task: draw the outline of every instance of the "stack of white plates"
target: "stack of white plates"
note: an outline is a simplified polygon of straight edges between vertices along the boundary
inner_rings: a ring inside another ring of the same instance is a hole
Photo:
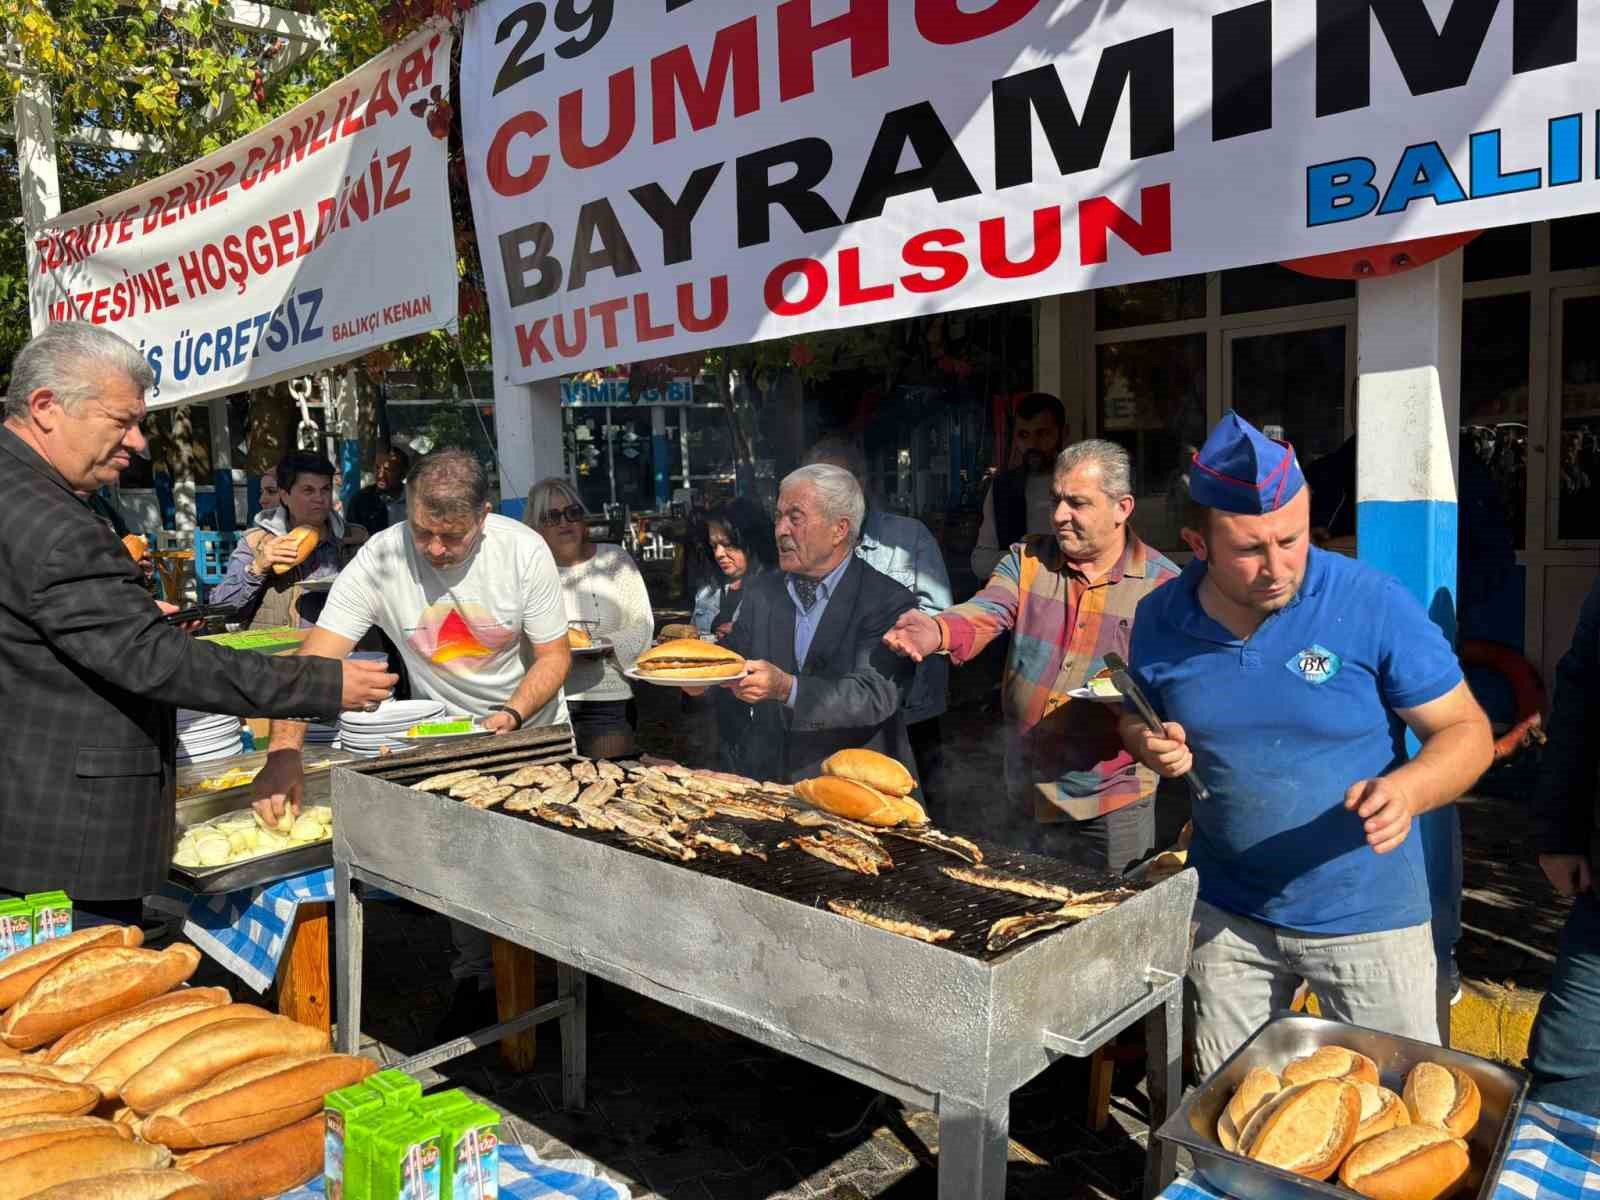
[[[336,745],[340,734],[340,728],[336,725],[331,725],[316,721],[308,723],[305,739],[306,744]]]
[[[240,754],[243,748],[240,718],[219,714],[207,714],[189,710],[180,710],[178,714],[178,734],[177,765],[182,766],[216,761]]]
[[[340,719],[339,736],[341,749],[361,757],[374,757],[385,749],[404,749],[411,745],[400,737],[413,725],[439,719],[445,715],[445,704],[432,700],[384,701],[375,712],[346,712]]]

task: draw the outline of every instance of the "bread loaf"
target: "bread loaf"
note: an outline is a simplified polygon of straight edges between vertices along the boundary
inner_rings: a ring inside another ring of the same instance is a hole
[[[0,1164],[24,1153],[80,1138],[113,1137],[131,1141],[131,1131],[114,1123],[87,1116],[43,1117],[9,1127],[0,1132]]]
[[[117,1138],[97,1138],[83,1141],[61,1143],[19,1155],[8,1161],[0,1175],[0,1200],[22,1200],[46,1189],[130,1169],[149,1169],[170,1165],[171,1153],[166,1148],[142,1142]]]
[[[97,1090],[85,1084],[66,1082],[46,1077],[21,1073],[0,1074],[0,1117],[32,1115],[79,1115],[89,1113],[100,1103],[100,1096]]]
[[[867,749],[844,749],[836,752],[823,761],[821,768],[824,775],[851,780],[888,795],[907,796],[916,788],[916,781],[904,764],[889,756]]]
[[[183,1168],[212,1187],[218,1200],[265,1200],[305,1184],[323,1171],[325,1150],[325,1117],[319,1113],[281,1129],[234,1145],[196,1152],[195,1159],[186,1163]]]
[[[1431,1062],[1423,1062],[1416,1065],[1405,1080],[1403,1099],[1414,1123],[1438,1126],[1455,1138],[1466,1138],[1479,1121],[1481,1108],[1481,1098],[1476,1083],[1468,1073],[1457,1067],[1447,1067]]]
[[[38,1060],[37,1058],[19,1058],[15,1059],[0,1060],[0,1074],[20,1074],[72,1083],[84,1083],[88,1073],[87,1068],[76,1065],[54,1064]]]
[[[142,1137],[179,1151],[246,1140],[297,1122],[321,1110],[326,1093],[359,1082],[378,1070],[378,1064],[370,1059],[341,1055],[320,1055],[300,1058],[282,1057],[257,1060],[226,1071],[198,1089],[166,1104],[142,1122]]]
[[[200,1086],[224,1071],[258,1059],[283,1056],[303,1056],[324,1053],[332,1048],[328,1033],[277,1015],[265,1020],[247,1018],[211,1024],[176,1041],[150,1063],[127,1080],[121,1087],[121,1099],[138,1113],[146,1116],[171,1100]]]
[[[60,1185],[35,1194],[27,1200],[215,1200],[215,1191],[184,1172],[170,1169],[135,1169],[116,1172]]]
[[[1240,1152],[1254,1160],[1322,1181],[1332,1175],[1351,1148],[1360,1120],[1360,1097],[1355,1085],[1340,1080],[1322,1079],[1287,1089],[1258,1111],[1241,1133]]]
[[[1393,1128],[1410,1123],[1409,1113],[1401,1098],[1391,1091],[1381,1086],[1363,1082],[1357,1085],[1362,1104],[1361,1121],[1355,1141],[1358,1145]]]
[[[1255,1067],[1250,1070],[1240,1084],[1219,1117],[1217,1129],[1218,1140],[1226,1150],[1233,1151],[1237,1149],[1240,1134],[1257,1111],[1282,1090],[1282,1082],[1276,1074],[1262,1067]]]
[[[120,1098],[123,1085],[136,1073],[148,1065],[173,1044],[199,1030],[218,1023],[241,1019],[267,1020],[275,1015],[257,1006],[241,1004],[228,1004],[195,1012],[158,1025],[126,1043],[94,1067],[86,1079],[108,1099]]]
[[[64,959],[96,946],[137,947],[142,943],[142,931],[131,927],[108,925],[79,930],[18,952],[0,960],[0,1009],[8,1009],[17,1003],[34,984]]]
[[[228,1004],[231,998],[225,987],[181,988],[122,1012],[112,1014],[73,1030],[40,1054],[44,1061],[61,1065],[79,1064],[87,1068],[93,1068],[122,1046],[150,1029],[188,1014]]]
[[[1367,1082],[1375,1085],[1380,1082],[1378,1070],[1372,1059],[1348,1048],[1330,1045],[1321,1047],[1311,1055],[1293,1060],[1284,1067],[1282,1077],[1285,1086],[1294,1086],[1320,1079],[1343,1079],[1353,1083]]]
[[[314,527],[307,525],[300,525],[291,530],[284,536],[296,538],[296,555],[291,563],[274,563],[272,569],[277,574],[284,574],[305,562],[316,549],[320,540],[320,532]]]
[[[892,797],[900,815],[900,824],[914,826],[928,825],[928,818],[924,809],[918,801],[910,796],[897,796]]]
[[[1467,1178],[1470,1162],[1466,1143],[1433,1125],[1412,1124],[1395,1128],[1357,1145],[1340,1168],[1339,1179],[1343,1185],[1373,1200],[1438,1200],[1457,1190]]]
[[[841,778],[823,776],[795,783],[795,794],[813,806],[840,817],[882,827],[899,825],[907,813],[899,802],[899,798],[880,793],[865,785]]]
[[[46,1044],[62,1034],[107,1015],[129,1009],[169,991],[188,978],[199,965],[200,952],[188,944],[175,944],[159,952],[140,949],[99,946],[68,956],[44,975],[0,1018],[0,1039],[17,1049],[29,1049]]]

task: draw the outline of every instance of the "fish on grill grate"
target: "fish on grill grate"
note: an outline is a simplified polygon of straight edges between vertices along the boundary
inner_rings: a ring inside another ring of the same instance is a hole
[[[769,861],[766,850],[737,826],[729,823],[708,822],[691,825],[687,835],[690,844],[709,848],[723,854],[738,857],[746,854],[763,862]]]
[[[535,803],[532,812],[536,818],[564,828],[588,828],[587,823],[578,809],[571,804],[541,800]]]
[[[671,831],[661,816],[646,808],[617,798],[606,805],[603,811],[619,831],[631,838],[647,840],[659,836],[669,835]]]
[[[893,869],[893,860],[885,850],[845,833],[832,830],[824,830],[814,835],[800,835],[779,843],[778,849],[793,847],[830,864],[865,875],[876,876],[883,870]]]
[[[626,772],[631,772],[637,770],[643,769],[643,765],[638,759],[626,759],[624,760],[617,760],[615,765]]]
[[[691,798],[659,790],[652,785],[645,784],[640,786],[636,794],[640,801],[662,809],[681,819],[688,821],[703,820],[714,815],[714,809]]]
[[[419,782],[410,786],[417,790],[429,792],[447,791],[458,784],[478,777],[480,772],[473,770],[454,770],[428,777]]]
[[[648,768],[653,768],[675,778],[693,778],[693,771],[680,765],[674,760],[649,754],[641,754],[638,759],[641,765]]]
[[[952,879],[978,887],[1007,892],[1031,898],[1057,901],[1061,904],[1071,904],[1098,894],[1079,892],[1065,885],[1030,878],[1025,876],[976,867],[941,867],[940,871]]]
[[[983,852],[974,842],[959,836],[946,834],[930,827],[918,828],[890,827],[879,830],[884,835],[920,844],[930,848],[960,858],[973,866],[983,863]]]
[[[602,832],[611,832],[617,828],[616,824],[606,812],[605,807],[585,804],[581,795],[571,803],[573,807],[581,817],[588,828]]]
[[[498,782],[495,777],[474,772],[473,777],[461,781],[451,786],[448,790],[448,796],[453,799],[464,800],[479,792],[498,786]]]
[[[509,785],[501,784],[474,792],[463,800],[468,806],[483,810],[493,809],[506,801],[519,790]]]
[[[518,788],[541,786],[549,786],[558,781],[548,765],[535,764],[523,767],[502,778],[501,783]]]
[[[570,768],[571,778],[583,784],[595,783],[600,778],[598,770],[594,762],[587,760],[577,760]]]
[[[660,831],[650,836],[630,836],[624,839],[626,844],[653,854],[681,862],[691,861],[698,857],[695,851],[664,831]]]
[[[875,927],[931,944],[945,941],[954,936],[954,930],[941,927],[899,904],[869,900],[829,899],[827,903],[828,908],[835,913]]]
[[[661,792],[682,797],[692,797],[695,793],[688,787],[655,769],[647,769],[630,775],[629,782],[636,786],[649,786]]]
[[[504,802],[503,808],[507,812],[520,813],[531,812],[540,800],[541,793],[538,788],[521,788]]]
[[[1040,933],[1073,925],[1113,908],[1137,893],[1130,889],[1114,889],[1095,893],[1081,894],[1077,900],[1058,909],[1006,917],[996,921],[989,930],[986,945],[991,952],[1001,951],[1022,940]]]
[[[601,779],[584,787],[577,795],[575,802],[583,806],[601,808],[617,795],[618,789],[616,782]]]
[[[545,802],[570,804],[575,802],[581,794],[582,786],[575,780],[568,778],[543,791],[540,799]]]
[[[722,796],[702,796],[702,800],[723,816],[749,820],[784,821],[790,817],[795,808],[773,799],[747,792],[742,794]]]
[[[620,784],[626,777],[626,773],[613,762],[601,760],[596,765],[596,769],[601,780],[609,781]]]

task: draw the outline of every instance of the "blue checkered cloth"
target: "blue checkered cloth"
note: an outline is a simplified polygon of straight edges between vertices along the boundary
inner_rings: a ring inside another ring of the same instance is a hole
[[[1556,1106],[1531,1103],[1525,1105],[1492,1200],[1600,1200],[1600,1119]],[[1161,1200],[1219,1200],[1224,1195],[1197,1178],[1179,1178],[1161,1193]]]
[[[499,1200],[633,1200],[628,1186],[607,1179],[591,1162],[571,1160],[542,1161],[528,1146],[502,1142],[500,1153]],[[323,1181],[319,1178],[311,1184],[282,1194],[277,1200],[314,1200],[325,1196]]]
[[[333,901],[333,868],[323,868],[262,887],[215,895],[195,895],[172,887],[162,898],[186,906],[184,935],[199,949],[259,992],[265,992],[274,980],[299,908],[301,904]]]

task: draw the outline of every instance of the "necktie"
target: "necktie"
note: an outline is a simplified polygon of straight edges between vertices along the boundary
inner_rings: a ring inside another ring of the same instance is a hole
[[[809,612],[815,603],[821,581],[809,578],[791,574],[789,579],[793,586],[803,612]]]

